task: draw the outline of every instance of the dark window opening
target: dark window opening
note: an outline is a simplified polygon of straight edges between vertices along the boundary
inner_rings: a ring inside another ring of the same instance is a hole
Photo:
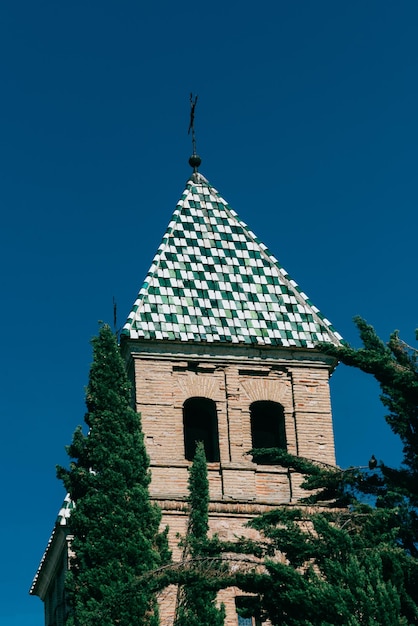
[[[286,450],[287,446],[286,441],[284,409],[279,403],[271,401],[258,401],[251,404],[250,408],[251,422],[252,444],[253,449],[270,448],[278,448]],[[254,460],[259,464],[267,464],[271,463],[270,455],[265,455]]]
[[[197,442],[202,441],[204,445],[207,462],[215,462],[219,461],[219,447],[218,426],[216,406],[215,402],[207,398],[195,397],[185,401],[183,408],[184,438],[185,448],[185,456],[187,460],[193,460]]]
[[[238,626],[261,626],[262,623],[260,617],[260,599],[256,596],[237,596],[235,599],[236,610],[238,618]]]

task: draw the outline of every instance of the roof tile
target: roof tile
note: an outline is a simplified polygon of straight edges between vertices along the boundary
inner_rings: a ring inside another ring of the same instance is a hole
[[[279,264],[277,260],[201,174],[195,173],[188,181],[184,193],[179,201],[122,333],[132,339],[176,340],[186,342],[220,342],[312,348],[320,341],[339,343],[342,338]]]

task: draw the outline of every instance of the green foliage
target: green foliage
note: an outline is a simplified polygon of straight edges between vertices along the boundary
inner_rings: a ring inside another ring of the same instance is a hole
[[[389,412],[385,418],[395,434],[399,436],[403,445],[403,462],[401,468],[393,468],[386,466],[383,462],[379,463],[379,477],[364,482],[361,487],[364,493],[374,493],[377,499],[377,506],[384,507],[397,508],[398,514],[403,520],[400,530],[399,538],[405,549],[418,559],[418,518],[417,514],[418,504],[418,351],[405,344],[399,337],[398,332],[392,334],[387,344],[381,341],[372,327],[360,318],[355,318],[364,347],[357,349],[347,346],[338,347],[321,344],[321,350],[337,357],[342,362],[372,374],[381,386],[381,400]]]
[[[157,567],[169,556],[166,534],[159,534],[160,511],[150,503],[148,488],[150,480],[149,461],[144,444],[140,418],[131,407],[131,389],[115,337],[108,326],[104,325],[93,342],[93,357],[86,397],[87,411],[84,422],[90,427],[87,435],[78,427],[67,450],[71,460],[70,469],[59,467],[57,472],[75,504],[70,520],[74,553],[66,583],[71,610],[66,625],[85,626],[130,626],[136,624],[155,626],[159,623],[155,599],[146,580],[141,586],[137,585],[138,577]]]
[[[201,549],[201,543],[206,541],[209,528],[208,523],[209,487],[207,472],[207,467],[204,446],[202,442],[198,442],[196,446],[196,450],[193,462],[189,474],[189,511],[188,534],[188,540],[191,546],[191,554],[199,553]]]
[[[376,510],[361,504],[357,508],[336,510],[331,508],[285,507],[277,509],[255,519],[250,525],[259,531],[264,541],[264,564],[267,571],[263,574],[245,574],[236,582],[243,590],[257,592],[263,618],[269,618],[273,623],[291,626],[371,625],[376,623],[385,625],[418,623],[418,611],[410,594],[417,579],[417,563],[399,547],[396,540],[397,529],[393,513],[384,509]]]
[[[207,466],[203,442],[198,442],[193,462],[189,476],[189,518],[187,535],[184,541],[184,556],[192,561],[199,562],[199,559],[207,553],[206,549],[209,543],[208,536],[208,519],[209,487],[207,473]],[[225,617],[225,610],[223,604],[219,609],[216,604],[216,590],[211,589],[204,577],[198,574],[186,585],[180,586],[174,626],[223,626]]]
[[[387,344],[381,341],[372,327],[360,318],[355,318],[364,347],[359,349],[355,349],[349,346],[338,347],[327,344],[321,344],[321,350],[338,358],[341,362],[358,368],[367,373],[371,373],[379,383],[382,391],[381,399],[385,407],[389,409],[389,413],[386,418],[394,433],[399,435],[404,447],[404,465],[412,472],[418,474],[418,352],[403,342],[399,337],[398,332],[392,334]],[[418,498],[418,481],[412,479],[406,486],[413,497]],[[405,477],[399,477],[400,482],[404,482]]]
[[[357,322],[364,345],[359,351],[347,346],[337,347],[326,344],[320,348],[342,361],[374,375],[381,385],[383,403],[389,409],[388,422],[404,444],[404,460],[402,469],[392,469],[380,462],[377,468],[349,468],[345,470],[291,455],[279,449],[251,450],[254,459],[269,457],[271,463],[277,464],[304,475],[303,486],[307,494],[296,507],[284,506],[256,518],[249,525],[260,533],[260,540],[254,543],[243,539],[234,544],[226,544],[221,550],[258,557],[263,565],[232,574],[229,583],[256,595],[248,611],[282,626],[368,626],[379,624],[385,626],[418,624],[418,561],[417,557],[418,453],[418,389],[417,352],[404,344],[395,332],[386,346],[370,326],[358,318]]]

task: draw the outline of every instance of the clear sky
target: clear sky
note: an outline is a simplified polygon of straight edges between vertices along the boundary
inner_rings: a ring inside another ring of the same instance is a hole
[[[187,134],[190,90],[199,95],[196,122],[198,150],[203,160],[201,171],[265,244],[347,341],[359,345],[352,319],[357,313],[367,319],[385,340],[395,328],[411,344],[418,324],[416,279],[418,123],[418,4],[414,1],[365,0],[346,2],[214,0],[207,2],[76,0],[70,2],[17,0],[0,3],[0,186],[1,324],[3,339],[1,362],[2,470],[0,624],[10,626],[43,626],[43,603],[27,594],[65,492],[55,476],[55,464],[68,462],[64,448],[84,415],[84,393],[91,356],[89,340],[97,332],[99,319],[112,323],[112,297],[117,300],[119,325],[124,323],[190,172],[187,161],[192,148]],[[397,465],[401,449],[385,424],[377,386],[367,376],[340,366],[331,381],[338,463],[364,466],[371,454]]]

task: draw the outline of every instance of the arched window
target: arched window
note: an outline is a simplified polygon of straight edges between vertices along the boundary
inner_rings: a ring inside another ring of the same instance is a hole
[[[218,426],[216,406],[215,402],[207,398],[199,397],[195,397],[187,399],[183,406],[184,439],[185,449],[185,456],[187,460],[193,460],[197,442],[202,441],[204,445],[207,462],[214,462],[219,461],[219,449]]]
[[[287,446],[286,441],[285,425],[284,410],[281,404],[273,401],[256,401],[250,405],[252,444],[252,449],[269,448],[280,448],[286,450]],[[257,459],[258,464],[269,464],[268,456]]]

